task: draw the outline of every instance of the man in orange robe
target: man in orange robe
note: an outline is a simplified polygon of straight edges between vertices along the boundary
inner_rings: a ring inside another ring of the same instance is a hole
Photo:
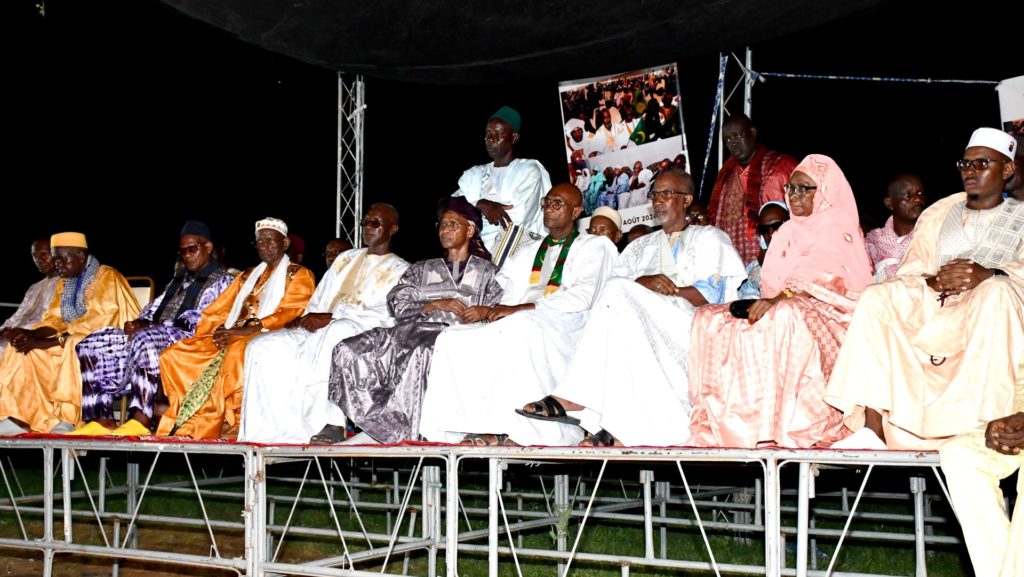
[[[159,360],[163,390],[170,405],[163,415],[157,431],[159,435],[173,434],[199,439],[212,439],[236,436],[239,424],[242,396],[245,345],[256,335],[281,328],[301,315],[314,291],[315,277],[309,269],[290,262],[286,253],[288,246],[287,225],[279,219],[267,218],[256,223],[256,248],[263,263],[242,273],[203,313],[193,337],[182,340],[165,349]],[[214,380],[209,394],[191,416],[182,415],[183,423],[175,425],[189,390],[202,378]],[[210,366],[224,351],[219,370]]]

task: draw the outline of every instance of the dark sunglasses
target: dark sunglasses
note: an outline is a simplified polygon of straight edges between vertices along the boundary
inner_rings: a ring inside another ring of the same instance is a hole
[[[783,225],[785,221],[778,221],[773,223],[762,225],[757,225],[756,229],[758,234],[763,236],[771,232],[773,233],[779,229]]]

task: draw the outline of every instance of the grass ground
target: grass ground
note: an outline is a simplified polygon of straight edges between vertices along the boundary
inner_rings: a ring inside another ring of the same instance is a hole
[[[835,570],[896,575],[914,575],[914,555],[912,543],[884,544],[851,540],[844,544]],[[641,527],[634,523],[588,519],[578,550],[584,552],[643,557],[645,545]],[[165,523],[145,523],[138,528],[141,548],[208,555],[212,543],[205,527],[187,528]],[[590,466],[548,465],[536,468],[513,464],[505,475],[518,491],[540,493],[542,489],[534,474],[543,474],[548,492],[552,491],[552,474],[570,474],[570,493],[577,492],[575,508],[584,508],[593,484],[577,490],[574,475],[596,475]],[[764,544],[759,534],[709,530],[711,548],[719,563],[764,565]],[[277,554],[278,561],[299,562],[340,555],[343,548],[337,536],[291,536],[286,537]],[[171,493],[149,490],[143,500],[140,514],[202,519],[202,510],[193,493]],[[691,466],[686,469],[691,488],[752,483],[754,468]],[[241,523],[241,482],[204,494],[204,504],[211,520]],[[709,560],[699,531],[691,528],[669,528],[665,545],[669,559]],[[928,575],[939,577],[969,575],[969,564],[960,546],[934,546],[928,556]],[[19,495],[9,464],[17,468],[20,492],[30,495],[42,492],[41,466],[29,455],[18,455],[12,460],[0,454],[14,490]],[[598,495],[605,497],[637,496],[638,465],[610,465]],[[0,577],[42,575],[41,554],[0,548]],[[123,561],[121,577],[191,576],[226,575],[221,571]],[[111,574],[111,560],[62,555],[57,558],[54,575],[76,577]],[[839,508],[839,501],[824,495],[842,485],[857,487],[861,478],[856,471],[823,471],[818,480],[814,507]],[[291,525],[333,531],[335,523],[326,504],[309,503],[297,506]],[[237,460],[196,456],[191,461],[198,478],[241,474]],[[242,557],[244,540],[240,529],[220,528],[213,530],[221,557]],[[163,455],[155,480],[162,483],[190,480],[181,456]],[[93,517],[76,517],[73,526],[74,542],[103,545],[102,536]],[[151,458],[149,454],[117,455],[110,462],[110,480],[116,485],[124,483],[126,458],[139,459],[141,477],[145,478]],[[907,474],[876,474],[868,489],[877,492],[907,493]],[[459,574],[465,577],[487,574],[485,553],[459,552]],[[621,567],[574,561],[572,575],[579,577],[620,577]],[[522,547],[555,551],[550,525],[522,533]],[[910,514],[912,510],[909,499],[864,502],[863,511]],[[393,526],[383,512],[372,512],[367,504],[362,511],[365,528],[372,533],[388,533]],[[522,558],[520,564],[524,576],[553,575],[554,561]],[[857,521],[853,530],[912,532],[909,523]],[[21,530],[12,511],[0,511],[0,538],[21,538]],[[370,503],[395,502],[385,484],[361,489],[361,500]],[[631,567],[631,575],[709,575],[713,572]],[[673,482],[673,498],[683,497],[676,469],[655,466],[655,479]],[[424,552],[413,552],[408,559],[409,575],[427,575],[428,558]],[[304,474],[304,462],[273,466],[271,475],[299,479]],[[462,491],[481,490],[484,470],[468,470],[460,480]],[[303,490],[303,497],[323,499],[324,493],[314,466]],[[268,482],[268,494],[289,497],[295,494],[298,482]],[[95,454],[81,458],[89,485],[94,491],[98,484]],[[44,533],[40,514],[25,512],[26,531],[36,539]],[[818,568],[826,567],[835,541],[822,539],[817,544]],[[344,530],[360,531],[358,519],[340,506],[338,521]],[[487,510],[486,497],[463,493],[463,505],[470,509]],[[690,506],[669,504],[667,517],[693,519]],[[110,495],[105,505],[108,511],[126,511],[127,504],[124,495]],[[277,503],[274,524],[284,524],[291,506],[290,499]],[[524,511],[547,511],[543,499],[523,499]],[[499,575],[517,575],[512,558],[502,556]],[[565,529],[570,548],[579,529],[579,518],[572,518]],[[844,519],[817,518],[817,527],[841,529]],[[394,555],[387,570],[401,573],[405,555]],[[353,553],[367,548],[365,540],[350,538],[345,541]],[[724,513],[702,510],[702,519],[722,521]],[[957,533],[954,523],[933,528],[936,534]],[[92,512],[87,499],[77,499],[74,510]],[[486,527],[486,517],[471,516],[472,529]],[[0,485],[0,505],[9,505],[6,485]],[[391,482],[391,472],[380,470],[376,480]],[[406,482],[411,462],[402,462],[402,482]],[[380,564],[359,564],[361,570],[380,571]],[[338,461],[348,479],[351,459]],[[515,508],[517,500],[512,495],[505,498],[505,508]],[[786,566],[794,565],[795,553],[790,549],[786,555]],[[951,513],[939,507],[932,513],[952,519]],[[655,529],[654,552],[661,549],[659,531]],[[55,534],[62,535],[63,528],[58,510]],[[73,483],[73,490],[84,487],[79,473]],[[793,513],[783,518],[784,525],[794,525]],[[443,551],[439,556],[439,575],[444,573]],[[399,531],[408,535],[408,515]],[[335,499],[344,499],[344,491],[338,486]],[[418,485],[410,503],[419,503]],[[364,482],[371,480],[365,470],[360,473]],[[795,504],[786,494],[783,506]],[[623,512],[640,515],[638,508]],[[501,545],[509,544],[502,532]]]

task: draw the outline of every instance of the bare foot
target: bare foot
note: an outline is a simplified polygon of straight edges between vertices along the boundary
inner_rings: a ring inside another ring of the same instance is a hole
[[[884,444],[886,442],[883,427],[882,415],[876,410],[869,408],[865,408],[865,427],[869,428]]]

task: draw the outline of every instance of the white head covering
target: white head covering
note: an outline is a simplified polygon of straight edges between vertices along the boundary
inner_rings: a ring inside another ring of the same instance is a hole
[[[774,205],[780,207],[788,213],[789,213],[789,207],[785,202],[772,200],[764,203],[759,209],[758,214],[759,215],[769,206]]]
[[[619,212],[607,206],[600,206],[592,212],[591,217],[602,216],[611,220],[617,229],[621,231],[622,221],[621,216]]]
[[[581,120],[577,118],[572,118],[565,123],[564,132],[567,137],[571,137],[571,132],[576,129],[585,129],[585,123]]]
[[[255,227],[255,232],[257,233],[263,229],[267,229],[276,230],[286,237],[288,234],[288,227],[284,221],[273,217],[267,217],[267,218],[257,221]]]
[[[988,147],[1004,155],[1010,159],[1014,159],[1014,152],[1017,144],[1015,138],[1003,131],[991,128],[983,127],[974,131],[968,144],[967,148],[978,146]]]

